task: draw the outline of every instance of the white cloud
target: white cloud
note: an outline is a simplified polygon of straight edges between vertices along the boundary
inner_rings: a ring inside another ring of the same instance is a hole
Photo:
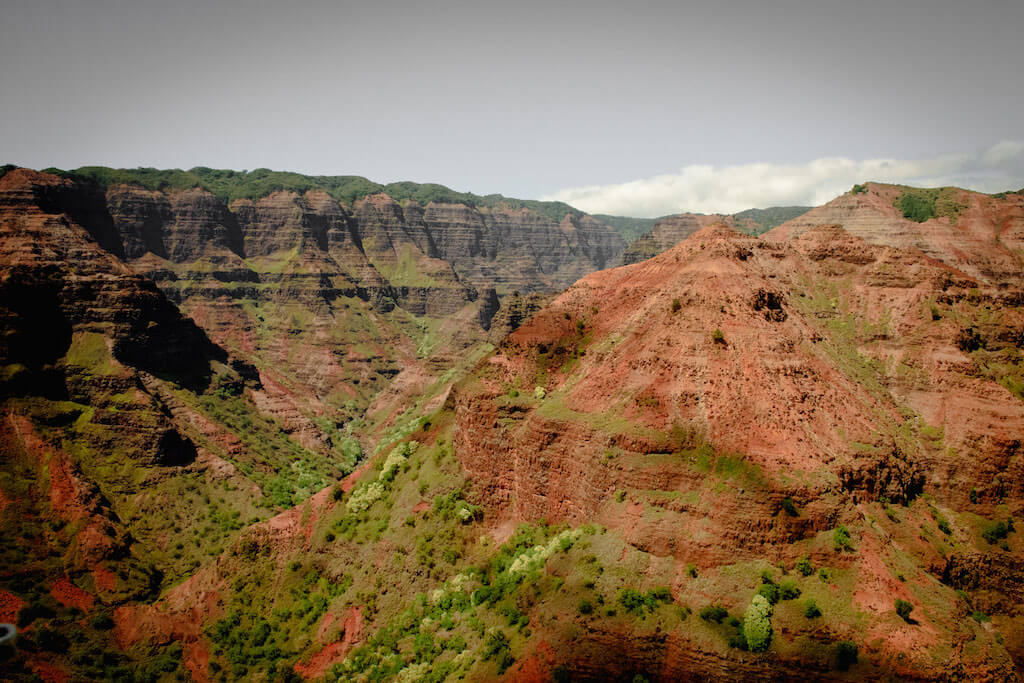
[[[643,217],[653,217],[689,211],[708,213],[734,213],[748,208],[787,205],[820,205],[846,191],[854,184],[870,180],[927,187],[953,185],[985,192],[1024,188],[1024,141],[1002,141],[976,155],[948,155],[922,160],[823,158],[800,164],[757,163],[719,167],[700,165],[685,166],[676,174],[666,174],[619,184],[562,189],[542,199],[563,201],[586,212]]]

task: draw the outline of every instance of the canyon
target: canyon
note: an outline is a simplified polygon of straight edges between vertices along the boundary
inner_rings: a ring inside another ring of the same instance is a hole
[[[434,186],[232,172],[42,172],[7,167],[0,179],[0,393],[2,397],[0,507],[6,570],[0,577],[0,620],[19,624],[17,648],[1,653],[17,680],[520,680],[1020,680],[1024,667],[1024,545],[1014,525],[1024,508],[1024,196],[865,183],[819,207],[784,207],[769,213],[664,216],[630,245],[606,220],[559,204],[464,195]],[[768,600],[769,640],[762,648],[744,624],[758,595]],[[907,210],[909,195],[931,209],[926,217]]]

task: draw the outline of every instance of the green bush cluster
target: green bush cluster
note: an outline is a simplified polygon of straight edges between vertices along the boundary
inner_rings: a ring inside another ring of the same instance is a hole
[[[853,550],[852,539],[849,531],[845,525],[841,525],[836,527],[833,533],[833,543],[834,549],[838,552],[845,552]]]
[[[628,613],[644,617],[647,612],[653,612],[659,605],[673,602],[669,587],[659,587],[649,591],[645,594],[631,588],[621,590],[618,598],[619,602]]]
[[[993,544],[1006,538],[1010,532],[1014,531],[1014,526],[1012,518],[1005,521],[999,521],[986,526],[982,531],[982,536],[988,543]]]
[[[929,194],[908,190],[901,195],[898,201],[898,207],[901,211],[904,217],[910,220],[921,223],[932,218],[936,217],[936,209],[935,198]]]
[[[896,599],[894,604],[896,613],[905,621],[909,623],[911,619],[910,615],[914,608],[910,602],[900,599]]]
[[[722,606],[717,604],[713,604],[702,608],[699,614],[700,618],[706,621],[720,623],[728,616],[728,611]]]

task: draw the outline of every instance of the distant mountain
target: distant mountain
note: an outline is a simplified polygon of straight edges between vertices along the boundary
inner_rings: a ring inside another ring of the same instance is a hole
[[[636,240],[639,236],[648,231],[661,219],[657,218],[640,218],[620,216],[616,216],[604,214],[594,214],[594,217],[615,229],[624,239],[629,244]]]
[[[762,234],[781,223],[806,213],[810,207],[790,206],[792,207],[773,207],[766,209],[750,209],[733,215],[685,213],[668,216],[658,219],[644,219],[654,221],[653,226],[629,244],[622,256],[621,264],[626,265],[642,261],[662,253],[700,229],[717,222],[722,222],[742,232],[753,235]],[[604,218],[604,222],[614,226],[612,222]]]
[[[752,208],[732,215],[738,230],[757,235],[768,231],[780,224],[804,214],[814,207],[804,206],[780,206],[763,209]]]

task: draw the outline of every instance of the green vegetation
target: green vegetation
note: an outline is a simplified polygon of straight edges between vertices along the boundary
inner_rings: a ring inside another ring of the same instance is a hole
[[[911,622],[911,613],[914,608],[910,602],[900,599],[896,599],[894,604],[895,610],[902,619],[907,622]]]
[[[855,195],[865,193],[869,190],[866,184],[854,184],[851,190],[851,194]]]
[[[791,497],[787,497],[782,500],[781,505],[782,509],[790,516],[795,517],[799,516],[799,513],[794,502]]]
[[[840,525],[833,530],[833,547],[838,552],[848,552],[854,550],[850,533],[846,526]]]
[[[803,576],[809,576],[814,573],[814,568],[808,556],[804,556],[799,559],[795,565],[795,570]]]
[[[728,616],[728,611],[720,605],[716,604],[711,604],[701,609],[699,614],[700,618],[706,621],[717,623],[722,623]]]
[[[742,211],[732,216],[739,230],[756,235],[762,234],[788,221],[807,213],[813,207],[803,206],[779,206],[762,209],[755,208]]]
[[[904,191],[899,200],[899,207],[904,217],[917,222],[924,222],[936,216],[935,198],[919,192]]]
[[[495,194],[483,196],[453,190],[442,185],[399,182],[383,185],[359,176],[309,176],[296,173],[260,169],[241,171],[196,167],[188,170],[147,168],[121,169],[94,166],[68,171],[50,168],[44,170],[81,182],[104,188],[117,184],[133,184],[153,190],[182,190],[196,188],[206,189],[228,204],[238,199],[257,199],[277,191],[285,190],[300,193],[312,190],[323,190],[339,201],[352,205],[358,200],[369,195],[384,192],[398,202],[409,200],[425,205],[431,202],[460,203],[475,207],[489,209],[501,207],[514,210],[526,208],[559,223],[568,214],[580,217],[580,211],[564,203],[514,199]]]
[[[820,617],[823,614],[814,599],[809,599],[805,602],[804,615],[807,619],[812,619]]]
[[[836,653],[836,658],[837,668],[844,671],[858,661],[858,647],[855,642],[847,641],[843,641],[837,644]]]
[[[723,333],[721,329],[716,328],[712,334],[712,341],[717,345],[726,345],[726,341]]]
[[[743,626],[743,635],[750,650],[756,652],[766,650],[771,641],[772,631],[771,619],[772,613],[772,605],[761,595],[756,593],[753,597],[744,617]]]
[[[661,218],[639,218],[607,215],[605,214],[593,214],[594,217],[612,228],[623,237],[627,244],[631,243],[645,233],[651,230]]]
[[[779,584],[779,595],[782,600],[791,600],[795,599],[801,595],[801,590],[797,585],[795,581],[787,580]]]
[[[984,527],[982,531],[982,536],[988,543],[993,544],[1006,538],[1014,529],[1014,524],[1012,518],[1007,520],[992,523]]]
[[[776,604],[780,598],[780,590],[778,585],[773,582],[767,582],[758,587],[757,594],[764,598],[771,604]]]
[[[953,188],[924,189],[918,188],[906,188],[896,201],[896,205],[900,210],[905,218],[917,222],[921,222],[938,217],[945,217],[954,223],[966,206],[956,200],[957,190]]]
[[[647,613],[652,612],[662,604],[667,604],[673,601],[668,587],[661,587],[650,590],[645,595],[631,588],[624,589],[619,593],[618,601],[628,613],[643,617]]]

